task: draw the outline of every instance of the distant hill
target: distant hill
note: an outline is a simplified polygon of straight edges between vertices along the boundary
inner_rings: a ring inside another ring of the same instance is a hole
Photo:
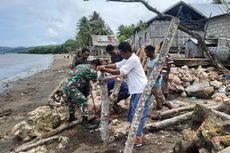
[[[0,45],[0,53],[14,53],[23,52],[27,50],[29,48],[23,47],[1,47]]]

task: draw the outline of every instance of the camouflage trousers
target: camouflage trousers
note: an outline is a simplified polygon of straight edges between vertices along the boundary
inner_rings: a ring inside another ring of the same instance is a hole
[[[88,109],[87,98],[83,95],[84,94],[75,87],[67,87],[69,88],[65,88],[65,92],[67,96],[68,100],[68,107],[69,113],[75,113],[75,107],[80,107],[81,112],[81,116],[88,116],[88,111],[87,107]]]
[[[155,85],[152,90],[152,94],[155,96],[156,102],[157,103],[156,108],[160,110],[161,109],[162,109],[164,103],[165,105],[166,101],[166,100],[164,96],[160,86],[159,87],[155,87]]]

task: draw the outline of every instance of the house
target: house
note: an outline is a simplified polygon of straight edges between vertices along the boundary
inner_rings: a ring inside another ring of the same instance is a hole
[[[182,1],[180,1],[162,12],[162,13],[174,16],[179,16],[181,21],[181,24],[186,27],[190,30],[196,33],[200,34],[201,37],[217,39],[220,37],[226,38],[230,38],[230,16],[224,8],[224,5],[218,4],[188,4]],[[138,29],[136,29],[135,33],[132,37],[134,44],[139,46],[149,45],[147,44],[157,45],[162,42],[168,29],[170,22],[170,18],[166,17],[160,17],[156,16],[150,20],[146,22],[146,26],[145,30],[141,31]],[[193,39],[193,37],[178,29],[175,37],[174,38],[173,43],[171,47],[170,52],[175,52],[179,50],[184,47],[184,43],[189,40]],[[177,15],[180,8],[181,10],[179,15]]]
[[[112,35],[94,35],[90,36],[92,37],[92,44],[93,44],[92,48],[93,54],[97,56],[101,56],[105,54],[105,49],[107,45],[110,45],[108,44],[115,46],[113,47],[117,47],[119,43],[119,42],[116,36]]]

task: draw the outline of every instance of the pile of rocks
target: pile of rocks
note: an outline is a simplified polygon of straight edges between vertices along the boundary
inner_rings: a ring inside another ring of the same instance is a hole
[[[19,123],[14,126],[12,130],[12,134],[23,141],[28,141],[32,139],[50,131],[60,126],[62,122],[62,121],[66,120],[67,116],[68,116],[66,107],[59,107],[55,109],[54,109],[49,106],[43,106],[39,107],[33,111],[28,113],[29,117],[29,119],[25,121]]]
[[[178,67],[172,66],[171,71],[169,75],[169,90],[173,93],[177,93],[184,97],[190,96],[194,97],[203,98],[208,98],[214,95],[214,97],[220,97],[215,93],[223,93],[222,96],[224,95],[226,96],[222,99],[229,100],[230,93],[228,93],[228,87],[230,90],[230,86],[226,85],[223,76],[218,74],[217,70],[213,67],[203,68],[200,66],[197,68],[188,68],[188,66]]]

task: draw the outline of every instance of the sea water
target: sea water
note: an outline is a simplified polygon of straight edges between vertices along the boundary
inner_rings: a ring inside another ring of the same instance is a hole
[[[0,92],[1,92],[6,88],[8,87],[9,83],[15,82],[16,81],[21,80],[34,74],[42,71],[48,69],[51,64],[53,61],[53,55],[49,54],[44,55],[30,54],[0,54]]]

